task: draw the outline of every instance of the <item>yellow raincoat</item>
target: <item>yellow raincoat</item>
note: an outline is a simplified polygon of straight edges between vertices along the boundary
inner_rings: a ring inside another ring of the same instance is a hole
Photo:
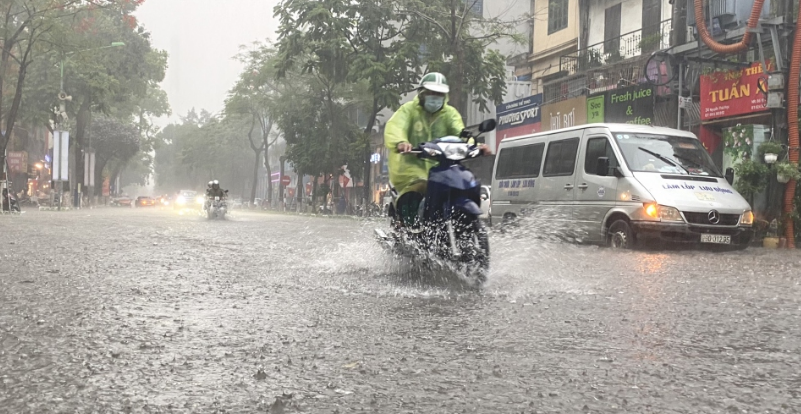
[[[418,96],[413,101],[406,103],[399,108],[386,124],[384,137],[386,147],[390,149],[388,157],[389,179],[400,196],[409,191],[423,191],[427,180],[429,169],[436,165],[436,161],[427,159],[421,159],[414,155],[408,154],[402,154],[397,151],[397,144],[407,142],[414,146],[446,136],[459,136],[465,127],[460,115],[455,108],[447,104],[447,98],[441,110],[433,114],[428,113],[421,105]]]

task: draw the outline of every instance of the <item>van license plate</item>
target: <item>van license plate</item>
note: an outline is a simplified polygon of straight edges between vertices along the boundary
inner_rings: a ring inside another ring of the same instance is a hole
[[[701,239],[699,240],[703,243],[722,244],[731,244],[731,235],[701,234]]]

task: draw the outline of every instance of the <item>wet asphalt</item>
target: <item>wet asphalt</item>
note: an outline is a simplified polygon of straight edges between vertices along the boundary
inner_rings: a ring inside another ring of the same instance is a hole
[[[801,253],[758,248],[724,254],[690,250],[625,252],[526,237],[541,228],[525,228],[515,235],[491,232],[492,266],[489,283],[480,291],[470,290],[451,275],[419,271],[386,256],[371,237],[377,222],[237,211],[224,222],[169,210],[124,208],[55,212],[28,212],[18,217],[0,216],[0,413],[265,413],[801,413]]]

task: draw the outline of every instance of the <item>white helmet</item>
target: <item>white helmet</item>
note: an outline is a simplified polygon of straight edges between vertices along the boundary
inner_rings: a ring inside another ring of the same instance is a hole
[[[428,90],[439,93],[443,93],[445,94],[449,93],[449,87],[445,76],[440,73],[436,72],[432,72],[427,74],[421,79],[419,88]]]

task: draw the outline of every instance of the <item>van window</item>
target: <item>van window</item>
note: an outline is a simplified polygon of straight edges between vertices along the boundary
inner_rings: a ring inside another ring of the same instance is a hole
[[[561,176],[572,175],[574,171],[576,156],[579,144],[579,138],[573,138],[549,143],[545,161],[543,176],[547,177],[552,176]]]
[[[496,179],[503,179],[524,177],[529,178],[534,177],[538,177],[542,162],[542,155],[544,151],[544,143],[538,143],[502,149],[498,157],[498,166]]]
[[[593,138],[588,140],[586,149],[584,170],[586,174],[596,175],[596,171],[597,159],[601,157],[608,157],[610,161],[610,166],[616,166],[618,165],[612,148],[607,138],[603,137]]]

